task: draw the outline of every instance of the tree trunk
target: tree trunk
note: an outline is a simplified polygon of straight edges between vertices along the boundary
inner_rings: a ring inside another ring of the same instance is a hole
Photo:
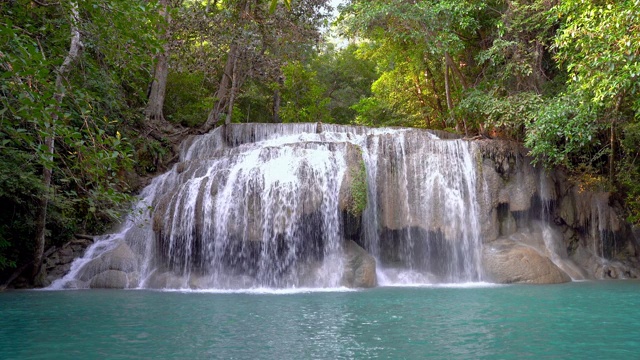
[[[459,80],[464,90],[468,90],[468,86],[466,80],[464,76],[460,70],[455,64],[455,63],[452,58],[448,52],[445,52],[445,59],[450,68],[451,69],[452,69],[454,73]]]
[[[239,81],[238,76],[239,78],[238,69],[238,56],[235,56],[232,71],[231,82],[231,86],[228,104],[227,107],[227,112],[225,121],[225,125],[230,124],[232,119],[233,111],[237,89],[239,86]]]
[[[453,104],[451,95],[451,91],[449,73],[449,63],[445,58],[444,75],[445,87],[445,91],[447,107],[449,115],[451,122],[455,123],[455,128],[456,132],[460,132],[460,128],[458,123],[455,120],[453,116]]]
[[[52,174],[52,165],[55,146],[55,126],[58,120],[58,116],[65,94],[65,88],[63,83],[65,76],[69,73],[70,67],[78,57],[82,47],[81,36],[78,26],[80,21],[79,17],[78,6],[76,2],[71,2],[71,37],[69,50],[63,62],[58,69],[55,82],[55,87],[56,93],[54,97],[57,103],[56,111],[52,113],[50,126],[46,130],[48,133],[45,138],[44,142],[49,163],[44,165],[43,174],[43,189],[44,193],[40,200],[37,213],[35,234],[36,234],[33,263],[32,280],[39,273],[42,262],[46,240],[46,223],[48,203],[50,193]]]
[[[613,186],[615,178],[615,173],[616,159],[615,157],[617,149],[616,143],[617,139],[616,132],[616,121],[619,115],[620,108],[624,97],[624,92],[619,95],[612,115],[610,127],[610,146],[609,167],[609,180],[610,186]]]
[[[453,107],[451,97],[451,93],[449,81],[449,71],[453,71],[453,72],[459,80],[461,85],[464,90],[468,89],[466,81],[462,73],[455,64],[449,53],[445,51],[445,60],[446,66],[445,81],[449,90],[448,91],[447,102],[451,116],[451,119],[456,121],[456,131],[460,132],[460,126],[459,121],[454,119],[452,111]],[[463,117],[462,121],[464,129],[465,137],[469,135],[466,121]]]
[[[274,89],[273,100],[273,115],[272,119],[273,123],[280,123],[283,121],[282,120],[279,115],[281,104],[281,96],[280,92],[277,88],[275,91]]]
[[[213,108],[210,112],[206,121],[201,132],[208,132],[218,123],[221,118],[223,111],[227,107],[234,68],[237,62],[238,52],[238,47],[234,42],[230,47],[225,66],[215,97],[216,98],[216,102]]]
[[[434,108],[440,115],[444,115],[444,110],[442,105],[441,98],[439,95],[439,90],[433,74],[428,65],[425,65],[425,74],[424,72],[425,80],[425,84],[428,80],[427,86],[430,84],[434,95]],[[446,128],[446,122],[443,122],[443,128]],[[443,118],[443,116],[440,117]]]
[[[31,276],[33,280],[39,273],[42,262],[46,240],[46,225],[48,202],[50,195],[50,189],[52,174],[52,168],[47,164],[43,169],[43,184],[44,194],[40,197],[36,217],[36,237],[33,261],[33,270]],[[48,155],[47,157],[49,161],[53,161],[54,147],[55,146],[54,142],[55,130],[52,125],[49,129],[49,133],[45,139],[44,142]],[[56,99],[61,98],[56,93]],[[53,124],[57,117],[55,114]]]
[[[165,99],[168,73],[168,65],[170,33],[168,26],[171,22],[171,18],[169,12],[169,0],[160,0],[161,8],[161,14],[166,20],[165,28],[162,37],[165,42],[162,53],[158,54],[156,58],[156,65],[154,71],[154,79],[152,80],[151,89],[145,113],[146,118],[152,122],[157,121],[162,122],[164,121],[163,108]]]
[[[157,61],[154,73],[154,78],[152,82],[150,94],[145,111],[146,118],[152,121],[164,121],[163,109],[165,98],[168,73],[168,66],[167,53],[168,51],[165,47],[165,51],[157,56]]]
[[[420,85],[421,83],[419,76],[418,74],[414,79],[414,85],[416,96],[421,106],[423,114],[425,111],[423,110],[427,107],[427,103],[423,94],[423,91]],[[429,116],[425,114],[425,120],[427,128],[431,127]]]
[[[616,144],[615,121],[616,120],[612,119],[610,127],[610,150],[611,152],[609,158],[609,183],[611,187],[614,184],[615,176],[615,160]],[[617,114],[613,115],[617,117]]]

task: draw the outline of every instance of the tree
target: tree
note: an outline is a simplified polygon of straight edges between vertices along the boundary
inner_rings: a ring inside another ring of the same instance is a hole
[[[462,68],[467,62],[465,58],[465,44],[474,38],[478,25],[475,15],[485,4],[461,0],[409,2],[403,1],[364,1],[354,0],[344,7],[339,19],[345,35],[371,40],[374,44],[372,58],[386,58],[387,67],[385,71],[395,72],[397,76],[403,71],[402,77],[413,79],[416,91],[406,92],[403,97],[419,102],[421,111],[414,115],[422,117],[425,123],[435,124],[429,113],[439,111],[438,118],[446,124],[468,131],[465,119],[455,119],[454,109],[461,93],[468,85],[468,79]],[[438,101],[431,103],[426,101],[427,91]],[[440,99],[444,99],[445,109]]]
[[[63,83],[64,79],[71,70],[71,66],[77,61],[82,45],[80,32],[78,27],[80,22],[78,6],[76,2],[71,2],[69,19],[70,27],[70,42],[69,49],[62,63],[56,70],[54,97],[56,104],[56,110],[51,112],[50,120],[44,123],[46,129],[45,132],[44,144],[48,162],[53,162],[55,139],[56,124],[59,119],[59,114],[65,94],[65,87]],[[43,168],[43,189],[45,193],[40,202],[36,222],[36,236],[32,276],[33,278],[38,274],[42,261],[45,245],[47,208],[48,206],[50,188],[52,176],[52,168],[49,164],[45,164]]]
[[[631,122],[640,115],[640,103],[637,99],[640,88],[640,49],[637,45],[640,40],[640,33],[633,30],[640,29],[639,1],[603,2],[589,2],[566,0],[553,10],[563,21],[555,39],[556,59],[567,71],[565,93],[553,100],[553,106],[542,108],[539,119],[529,126],[527,144],[532,147],[532,153],[540,158],[544,154],[551,164],[560,164],[570,167],[574,167],[581,153],[590,158],[590,162],[597,162],[607,155],[609,162],[609,181],[614,182],[619,127]],[[604,142],[610,150],[589,154],[588,150],[596,140]],[[546,129],[554,126],[562,141],[556,141]],[[565,143],[576,145],[566,149]]]
[[[15,168],[0,165],[0,195],[4,204],[0,216],[4,223],[0,227],[1,246],[0,263],[20,266],[18,273],[32,263],[34,272],[39,268],[44,247],[55,237],[60,241],[72,234],[74,228],[95,228],[106,218],[115,217],[118,203],[128,199],[122,173],[131,163],[130,150],[122,140],[124,118],[137,93],[132,90],[138,87],[151,50],[156,44],[149,39],[149,26],[154,26],[154,17],[148,16],[146,4],[113,0],[109,2],[40,3],[27,1],[17,1],[5,4],[0,10],[4,22],[0,24],[0,66],[3,71],[1,78],[0,147],[4,165],[22,161],[22,174],[15,176]],[[5,211],[13,213],[12,217],[5,217]],[[23,193],[14,195],[15,188]]]
[[[349,124],[353,122],[357,114],[352,107],[361,100],[372,95],[371,86],[378,76],[375,62],[359,57],[360,46],[351,44],[343,48],[338,48],[329,42],[319,51],[318,55],[311,59],[309,68],[316,73],[316,78],[326,90],[324,96],[329,97],[328,110],[333,123]]]
[[[174,6],[170,0],[159,0],[160,10],[160,16],[164,19],[164,23],[160,24],[159,33],[164,44],[161,52],[156,55],[156,61],[149,93],[149,97],[145,111],[146,116],[148,121],[163,123],[165,120],[163,110],[166,92],[167,82],[169,67],[168,63],[170,55],[171,30],[170,30],[172,6]]]
[[[284,122],[318,122],[322,121],[327,122],[330,118],[330,113],[328,107],[330,99],[325,96],[326,90],[320,83],[317,78],[317,73],[311,70],[305,68],[302,64],[293,62],[284,67],[283,74],[285,79],[281,89],[283,104],[280,116]]]
[[[228,123],[232,121],[235,104],[241,94],[241,88],[246,81],[257,80],[264,83],[276,83],[281,76],[280,67],[289,60],[293,60],[309,51],[302,48],[308,48],[319,39],[319,25],[324,16],[323,11],[326,7],[327,0],[307,0],[291,3],[289,8],[273,7],[273,2],[250,0],[232,0],[218,3],[215,11],[207,11],[207,6],[200,4],[190,4],[176,23],[188,24],[175,34],[180,43],[180,63],[176,65],[176,69],[182,67],[204,72],[210,78],[218,78],[213,105],[205,123],[200,127],[202,132],[208,131],[221,121]],[[224,65],[220,67],[212,66],[212,61],[202,61],[213,59],[221,59]]]

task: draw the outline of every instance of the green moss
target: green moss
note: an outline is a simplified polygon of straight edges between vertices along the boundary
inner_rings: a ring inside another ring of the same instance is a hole
[[[348,210],[353,216],[360,216],[363,212],[367,205],[368,197],[366,170],[364,162],[361,157],[359,166],[355,169],[351,169],[351,175],[353,180],[351,184],[351,203]]]

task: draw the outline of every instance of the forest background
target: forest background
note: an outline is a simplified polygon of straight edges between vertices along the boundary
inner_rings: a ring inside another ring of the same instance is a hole
[[[99,234],[114,224],[147,179],[167,168],[176,158],[178,144],[188,135],[202,133],[230,122],[321,122],[375,126],[404,126],[446,130],[472,137],[504,138],[524,143],[538,165],[565,169],[578,186],[612,192],[632,223],[640,224],[640,0],[413,0],[349,0],[340,6],[337,18],[332,18],[329,0],[0,0],[0,283],[21,273],[36,282],[45,248],[63,244],[76,234]]]

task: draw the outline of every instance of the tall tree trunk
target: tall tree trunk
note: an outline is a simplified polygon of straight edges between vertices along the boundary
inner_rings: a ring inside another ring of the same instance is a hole
[[[615,121],[616,120],[612,118],[610,128],[610,146],[609,167],[609,183],[611,186],[614,184],[615,176],[615,166],[616,160],[615,162],[616,142]],[[617,114],[613,115],[617,117]]]
[[[280,115],[281,101],[282,99],[280,89],[284,83],[284,78],[282,75],[277,77],[277,83],[275,91],[274,89],[273,100],[273,117],[272,119],[273,123],[281,123],[282,121]]]
[[[449,69],[449,62],[445,60],[444,67],[444,71],[445,91],[447,107],[449,115],[451,122],[455,122],[455,128],[456,132],[460,132],[460,128],[458,123],[455,120],[453,116],[453,104],[451,94],[450,80]]]
[[[448,52],[445,52],[445,59],[451,69],[459,80],[461,85],[464,90],[468,90],[468,86],[466,80],[464,76],[453,60],[453,59]]]
[[[145,115],[147,119],[153,122],[158,121],[163,123],[164,119],[163,108],[165,99],[168,73],[168,66],[169,48],[170,34],[169,25],[171,21],[169,10],[169,0],[160,0],[161,8],[161,14],[164,18],[166,22],[161,36],[165,42],[162,53],[158,54],[156,58],[156,65],[154,71],[154,79],[152,80],[151,89],[147,105],[145,111]]]
[[[168,73],[168,49],[165,48],[164,52],[158,55],[156,59],[157,60],[154,72],[154,78],[152,82],[151,89],[147,105],[145,111],[146,118],[153,122],[157,120],[164,121],[163,109],[165,98]]]
[[[414,87],[416,95],[417,98],[421,106],[422,110],[423,114],[424,113],[424,109],[427,107],[427,103],[423,94],[423,92],[419,75],[414,76]],[[429,115],[425,115],[425,120],[427,128],[431,127]]]
[[[616,155],[617,148],[616,143],[617,139],[616,132],[616,121],[619,115],[620,108],[624,97],[624,92],[619,94],[616,103],[613,114],[612,115],[610,127],[610,146],[609,167],[609,182],[612,187],[615,179]]]
[[[467,90],[468,88],[465,77],[457,66],[448,52],[445,52],[445,61],[447,70],[445,76],[445,82],[449,83],[448,76],[449,71],[453,72],[459,80],[461,85],[464,90]],[[448,85],[449,89],[448,101],[449,110],[451,114],[451,118],[453,119],[453,113],[451,112],[453,107],[450,93],[450,85]],[[469,135],[466,121],[463,117],[462,121],[464,129],[465,135],[467,136]],[[456,129],[459,133],[460,127],[459,120],[456,119]]]
[[[441,98],[439,95],[439,90],[433,74],[431,70],[428,65],[425,65],[425,72],[424,74],[425,78],[425,82],[430,82],[426,85],[430,84],[434,95],[434,107],[440,115],[444,115],[444,110],[442,105]],[[446,128],[446,122],[443,122],[443,128]],[[443,118],[443,116],[440,117]]]
[[[236,94],[239,86],[238,61],[238,56],[236,56],[234,60],[232,71],[231,82],[231,87],[229,96],[229,100],[227,106],[227,112],[225,122],[225,126],[231,123]]]
[[[234,68],[237,62],[239,48],[234,42],[230,47],[225,66],[218,88],[215,95],[216,101],[208,116],[207,120],[203,126],[202,131],[207,132],[211,130],[219,121],[223,112],[223,110],[227,108],[232,80]]]
[[[71,37],[69,50],[63,62],[57,70],[55,85],[56,92],[54,96],[57,104],[57,108],[52,114],[51,119],[44,142],[49,163],[44,166],[43,173],[43,189],[45,193],[40,199],[37,213],[35,234],[36,234],[33,264],[32,278],[36,277],[40,270],[43,258],[46,235],[46,223],[48,203],[50,195],[51,182],[52,176],[52,165],[55,146],[55,127],[65,94],[64,79],[69,72],[72,64],[78,57],[82,47],[81,36],[78,26],[80,21],[77,2],[71,2]]]
[[[273,115],[272,119],[273,123],[280,123],[283,121],[282,120],[279,115],[281,104],[281,96],[280,92],[277,88],[275,91],[274,89],[273,100]]]

